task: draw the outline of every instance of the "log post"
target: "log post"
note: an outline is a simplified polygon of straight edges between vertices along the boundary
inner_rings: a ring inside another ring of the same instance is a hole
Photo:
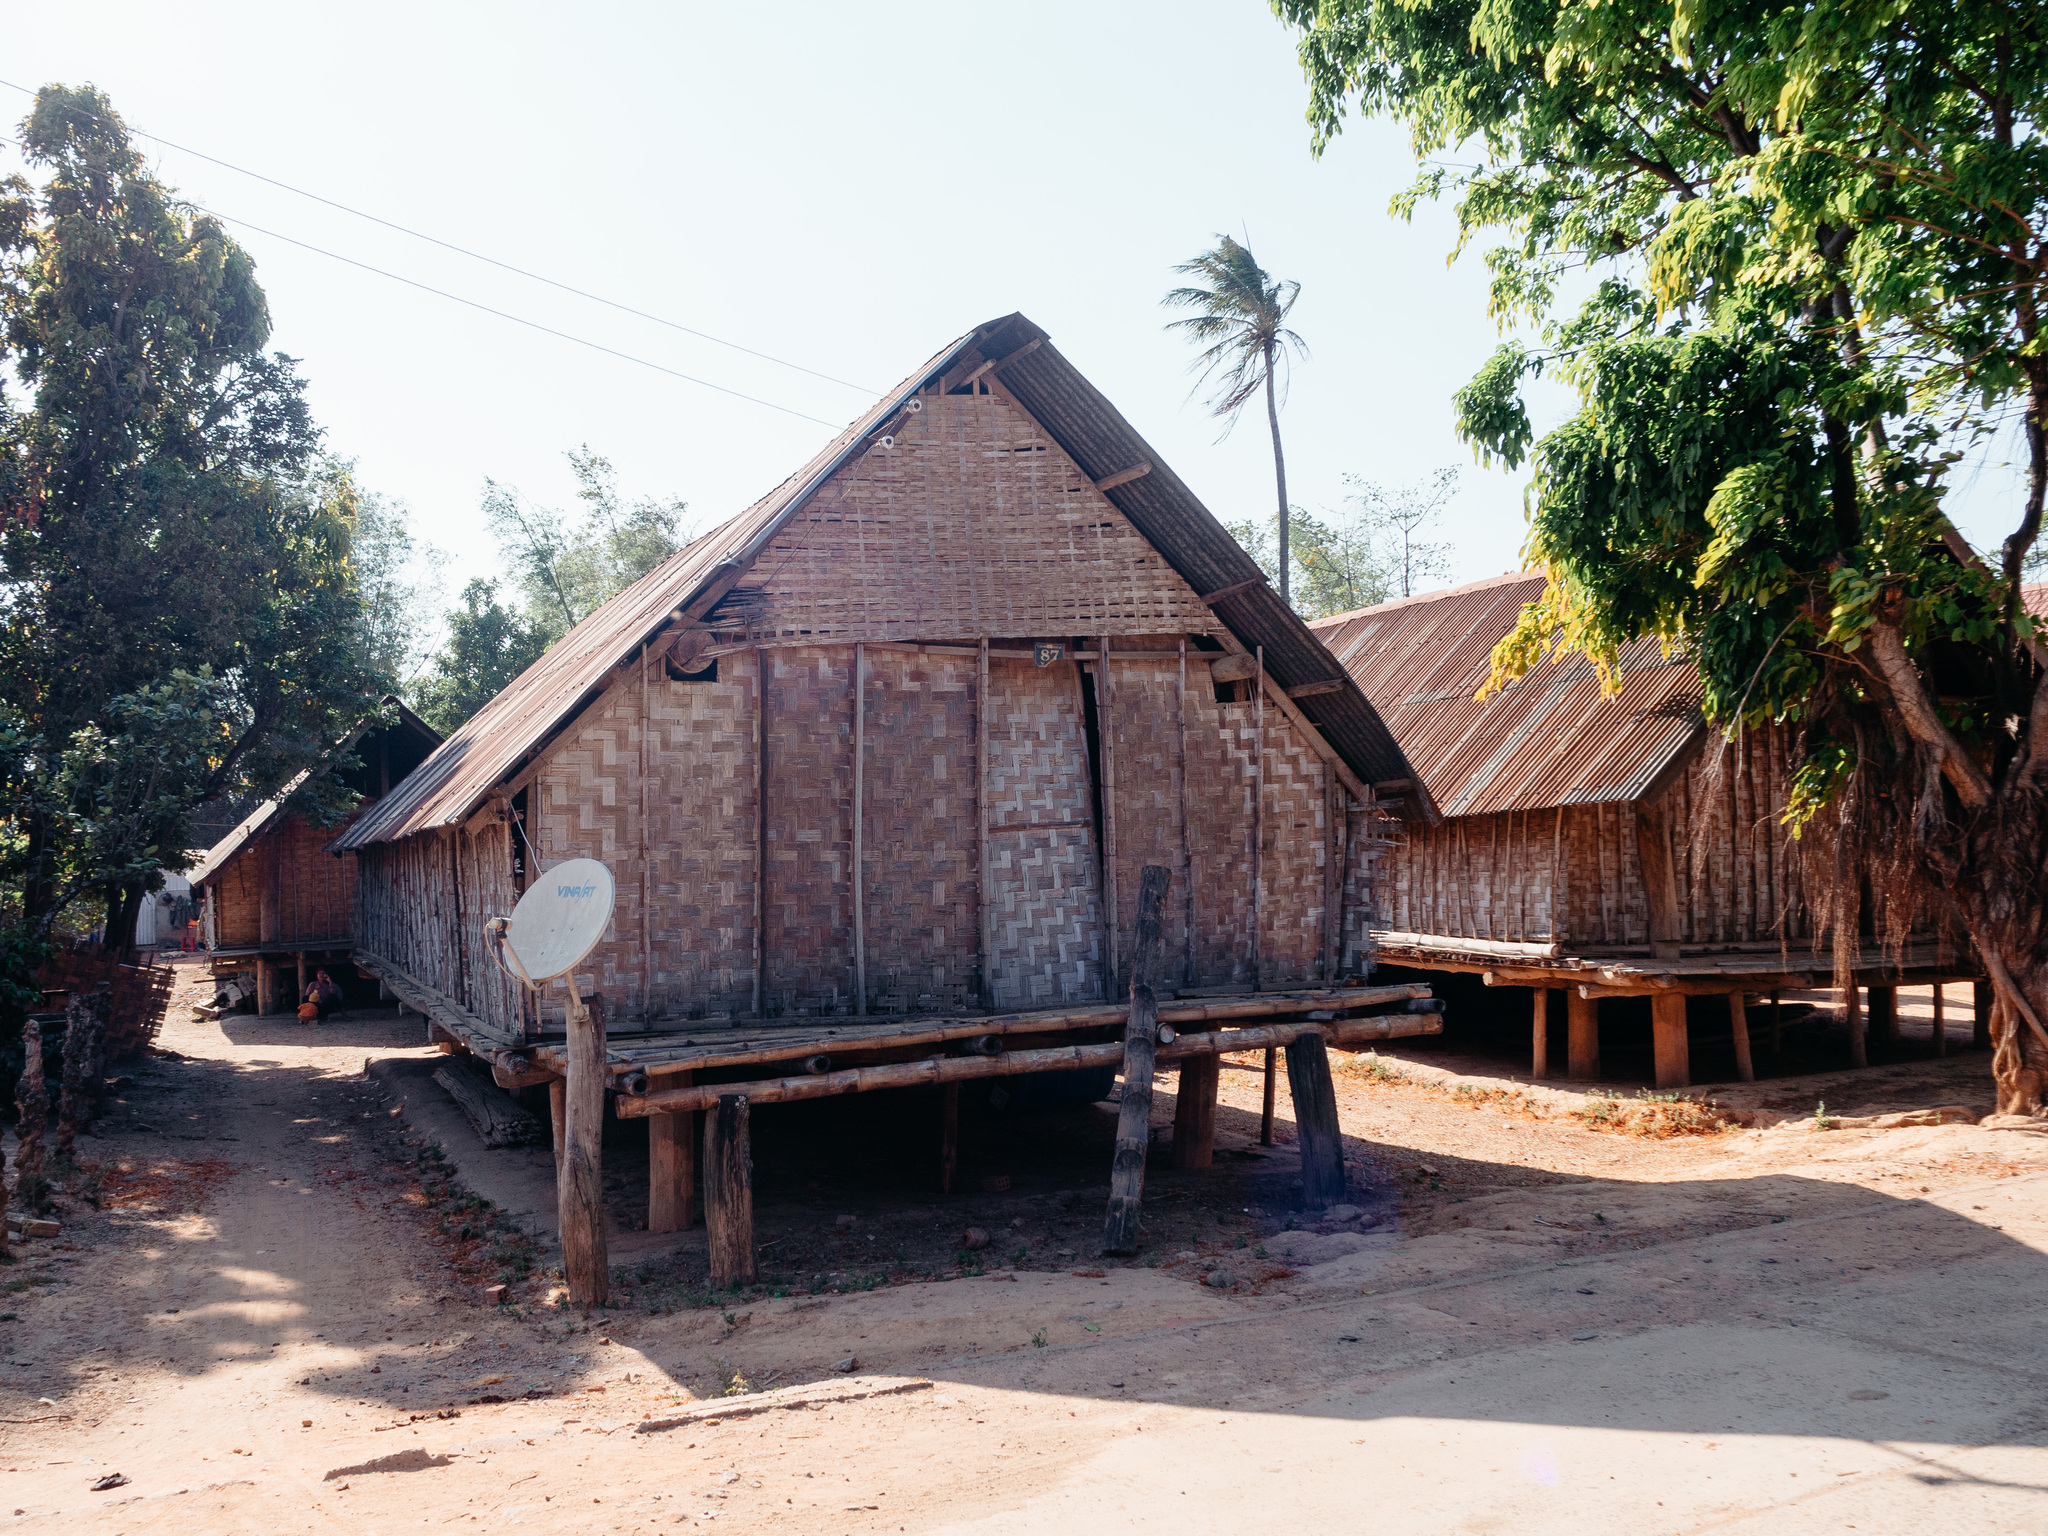
[[[1651,998],[1655,1085],[1660,1090],[1684,1087],[1690,1083],[1689,1046],[1686,1019],[1686,995],[1675,991],[1658,991]]]
[[[77,1133],[96,1119],[103,1080],[102,1046],[111,1006],[111,989],[104,984],[92,993],[73,993],[68,1000],[56,1153],[61,1157],[70,1157]]]
[[[1319,1032],[1299,1037],[1286,1046],[1288,1075],[1301,1154],[1304,1201],[1309,1208],[1322,1209],[1342,1201],[1346,1191],[1340,1126],[1326,1041]]]
[[[26,1214],[34,1214],[34,1203],[28,1194],[40,1177],[43,1169],[48,1110],[40,1021],[31,1018],[25,1023],[22,1038],[24,1061],[16,1086],[17,1127],[16,1190],[23,1197]]]
[[[1947,1054],[1947,1043],[1944,1000],[1944,984],[1937,981],[1932,986],[1932,1041],[1934,1056],[1943,1057]]]
[[[1180,1068],[1177,1087],[1173,1148],[1174,1167],[1186,1169],[1205,1169],[1213,1166],[1213,1156],[1217,1095],[1220,1079],[1220,1057],[1215,1054],[1184,1059]]]
[[[1973,1022],[1972,1049],[1989,1050],[1992,1044],[1991,1025],[1991,1009],[1993,997],[1993,988],[1989,982],[1980,980],[1973,983]]]
[[[714,1289],[751,1284],[756,1277],[751,1181],[753,1172],[750,1152],[749,1101],[744,1095],[726,1094],[706,1117],[704,1158],[705,1209],[711,1284]]]
[[[1843,1009],[1848,1028],[1848,1041],[1851,1066],[1860,1067],[1868,1065],[1867,1032],[1858,987],[1853,984],[1843,990]]]
[[[1260,1142],[1262,1146],[1273,1146],[1273,1129],[1276,1094],[1277,1047],[1268,1046],[1264,1053],[1263,1087]]]
[[[1573,987],[1567,991],[1568,1055],[1567,1067],[1569,1078],[1576,1079],[1598,1079],[1601,1069],[1598,1028],[1598,999],[1582,997],[1579,988]]]
[[[1738,1079],[1744,1082],[1755,1082],[1747,1008],[1744,994],[1738,991],[1730,993],[1728,998],[1732,1036]]]
[[[566,1108],[566,1081],[560,1077],[554,1077],[547,1083],[552,1134],[553,1150],[558,1181],[563,1175],[567,1113]]]
[[[274,966],[267,956],[259,952],[256,958],[256,1011],[259,1016],[265,1016],[274,1012],[273,996],[274,988]]]
[[[954,1082],[943,1085],[941,1092],[941,1141],[940,1182],[942,1194],[950,1194],[957,1174],[960,1084]]]
[[[293,1001],[293,1007],[286,1011],[296,1013],[297,1005],[305,1001],[308,987],[306,956],[304,950],[295,952],[297,980],[297,988]]]
[[[1532,989],[1532,1076],[1539,1081],[1549,1076],[1548,1054],[1548,1001],[1550,989],[1540,987]]]
[[[1869,990],[1869,1012],[1871,1031],[1874,1038],[1888,1045],[1895,1045],[1900,1038],[1897,998],[1897,988],[1893,986],[1872,986]]]
[[[569,995],[563,1125],[559,1133],[563,1150],[558,1166],[558,1213],[564,1263],[571,1303],[585,1307],[601,1305],[608,1299],[608,1258],[602,1198],[601,1142],[605,1087],[605,1047],[601,997],[595,1009],[585,1005],[573,975],[568,977]]]
[[[666,1233],[687,1229],[696,1220],[695,1195],[697,1114],[691,1113],[653,1115],[649,1120],[650,1175],[648,1229],[650,1233]],[[666,1086],[688,1086],[695,1074],[681,1073],[666,1079]]]
[[[1142,872],[1137,905],[1137,943],[1133,961],[1129,1011],[1124,1038],[1124,1080],[1112,1166],[1111,1190],[1106,1211],[1103,1244],[1105,1253],[1128,1254],[1137,1251],[1157,1040],[1157,1000],[1153,989],[1161,970],[1163,905],[1170,877],[1164,866],[1146,865]]]

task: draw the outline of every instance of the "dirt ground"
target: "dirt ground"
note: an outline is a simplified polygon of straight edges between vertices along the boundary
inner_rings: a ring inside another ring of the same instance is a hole
[[[1145,1251],[1128,1263],[1098,1257],[1111,1108],[1022,1112],[970,1106],[956,1194],[935,1191],[935,1107],[912,1094],[841,1100],[756,1117],[763,1287],[739,1297],[706,1293],[699,1232],[636,1238],[641,1128],[616,1126],[606,1152],[619,1239],[615,1306],[586,1315],[554,1305],[548,1235],[522,1236],[470,1197],[458,1169],[517,1154],[420,1145],[419,1118],[363,1073],[366,1059],[426,1057],[417,1026],[388,1013],[341,1015],[317,1031],[280,1019],[199,1021],[175,1007],[158,1056],[129,1064],[60,1199],[61,1236],[27,1242],[0,1275],[0,1522],[84,1531],[392,1530],[474,1523],[538,1530],[811,1532],[1222,1529],[1277,1517],[1370,1531],[2048,1530],[2048,1357],[2040,1346],[2048,1229],[2048,1136],[1955,1123],[1876,1130],[1842,1120],[1938,1105],[1989,1107],[1983,1054],[1728,1088],[1706,1109],[1605,1089],[1529,1092],[1452,1044],[1339,1060],[1353,1204],[1315,1222],[1300,1214],[1285,1081],[1272,1148],[1260,1147],[1258,1059],[1226,1066],[1214,1171],[1148,1171]],[[514,1304],[486,1306],[481,1286],[503,1278]],[[1171,1126],[1170,1080],[1154,1124]]]

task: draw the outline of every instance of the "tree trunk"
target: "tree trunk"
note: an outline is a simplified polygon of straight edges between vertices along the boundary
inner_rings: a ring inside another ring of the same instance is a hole
[[[72,994],[67,1007],[57,1145],[59,1157],[71,1157],[77,1132],[88,1127],[98,1115],[104,1076],[103,1058],[105,1033],[111,1010],[111,989],[105,985],[90,994]]]
[[[1278,503],[1278,556],[1280,593],[1283,603],[1291,605],[1290,568],[1290,520],[1284,460],[1277,414],[1274,373],[1275,347],[1269,342],[1264,351],[1266,402],[1273,445]]]
[[[23,1035],[24,1064],[17,1083],[16,1103],[19,1114],[17,1125],[17,1191],[23,1200],[25,1214],[33,1214],[36,1205],[31,1192],[41,1180],[48,1113],[40,1022],[32,1018],[25,1023]]]
[[[1966,845],[1966,859],[1949,882],[1968,933],[1986,967],[1992,996],[1991,1041],[1998,1114],[2048,1118],[2048,915],[2042,904],[2043,867],[2048,864],[2048,826],[2041,793],[2017,785],[2001,795],[1991,814],[1977,817]]]
[[[105,953],[123,962],[133,961],[140,906],[147,894],[138,886],[122,886],[109,893],[104,948]]]

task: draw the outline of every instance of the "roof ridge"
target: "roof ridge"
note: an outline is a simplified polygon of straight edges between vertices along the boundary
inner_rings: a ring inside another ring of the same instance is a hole
[[[1540,569],[1508,573],[1457,586],[1437,589],[1307,621],[1311,629],[1448,598],[1453,598],[1484,590],[1528,580],[1544,578],[1545,573]]]

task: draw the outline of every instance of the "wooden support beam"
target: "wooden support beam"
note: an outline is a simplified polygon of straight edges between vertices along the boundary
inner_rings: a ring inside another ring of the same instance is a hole
[[[1931,986],[1933,1020],[1931,1037],[1934,1053],[1938,1058],[1947,1054],[1947,1033],[1945,1019],[1945,1004],[1943,983],[1937,982]]]
[[[1326,1042],[1320,1034],[1302,1036],[1286,1045],[1288,1075],[1301,1153],[1304,1205],[1315,1210],[1341,1203],[1346,1193],[1341,1132]]]
[[[305,1001],[308,987],[306,956],[305,950],[295,951],[297,986],[293,1002],[295,1011],[297,1005]]]
[[[1855,1068],[1868,1065],[1867,1024],[1862,1008],[1858,987],[1852,985],[1842,991],[1843,1009],[1847,1024],[1850,1061]]]
[[[1735,1055],[1738,1079],[1744,1082],[1755,1082],[1747,1007],[1744,992],[1729,993],[1731,1032]]]
[[[256,1011],[260,1017],[274,1012],[275,966],[266,955],[259,952],[256,957]]]
[[[1095,488],[1104,492],[1139,479],[1151,473],[1154,466],[1148,461],[1144,461],[1112,473],[1094,481]]]
[[[1686,1020],[1686,997],[1683,993],[1661,992],[1651,997],[1655,1085],[1660,1090],[1689,1086],[1690,1081],[1689,1048]]]
[[[1551,989],[1540,987],[1532,989],[1532,1076],[1538,1080],[1546,1079],[1549,1074],[1548,1047],[1548,1003]]]
[[[1346,685],[1344,679],[1322,679],[1290,687],[1284,690],[1287,696],[1292,699],[1298,699],[1342,691]]]
[[[1892,986],[1871,986],[1869,990],[1869,1014],[1872,1036],[1888,1045],[1896,1044],[1900,1038],[1897,995],[1897,988]]]
[[[1155,988],[1163,963],[1163,904],[1170,877],[1164,866],[1147,865],[1142,872],[1137,905],[1137,945],[1133,960],[1129,1015],[1122,1047],[1124,1079],[1112,1165],[1111,1189],[1105,1214],[1103,1252],[1126,1255],[1137,1251],[1149,1129],[1158,1029]]]
[[[1220,1058],[1214,1054],[1188,1059],[1182,1063],[1177,1086],[1173,1146],[1173,1166],[1184,1169],[1207,1169],[1213,1165],[1217,1096],[1220,1079]]]
[[[569,980],[569,1005],[563,1153],[558,1170],[558,1212],[564,1263],[571,1303],[588,1308],[608,1301],[608,1258],[603,1205],[601,1150],[605,1086],[604,1022],[601,997],[596,1008],[585,1006],[572,975]]]
[[[1273,1146],[1273,1130],[1276,1102],[1276,1072],[1278,1048],[1274,1046],[1267,1046],[1264,1051],[1260,1142],[1262,1146]]]
[[[1567,1073],[1570,1078],[1581,1080],[1598,1079],[1601,1069],[1598,1027],[1598,1001],[1582,995],[1579,989],[1567,993],[1567,1022],[1568,1030]]]
[[[744,1095],[727,1093],[718,1097],[715,1108],[706,1116],[704,1160],[705,1213],[711,1285],[714,1289],[752,1284],[756,1276],[756,1252],[753,1233],[752,1178],[749,1101]]]
[[[556,1077],[549,1080],[548,1087],[551,1131],[558,1187],[563,1177],[565,1154],[567,1116],[566,1103],[566,1080]]]
[[[1263,574],[1237,582],[1200,596],[1197,600],[1206,606],[1213,606],[1227,599],[1254,588],[1266,586],[1269,579]]]
[[[864,814],[863,791],[865,757],[864,736],[865,706],[865,653],[863,643],[856,641],[854,648],[852,688],[853,705],[851,869],[854,963],[855,1015],[864,1017],[867,1012],[866,952],[864,914]]]
[[[942,1194],[949,1194],[953,1187],[957,1172],[960,1093],[960,1085],[956,1082],[943,1085],[941,1092],[941,1137],[940,1186]]]
[[[697,1136],[699,1132],[698,1117],[692,1113],[651,1117],[649,1121],[650,1149],[650,1172],[648,1229],[652,1234],[685,1230],[695,1222]]]

